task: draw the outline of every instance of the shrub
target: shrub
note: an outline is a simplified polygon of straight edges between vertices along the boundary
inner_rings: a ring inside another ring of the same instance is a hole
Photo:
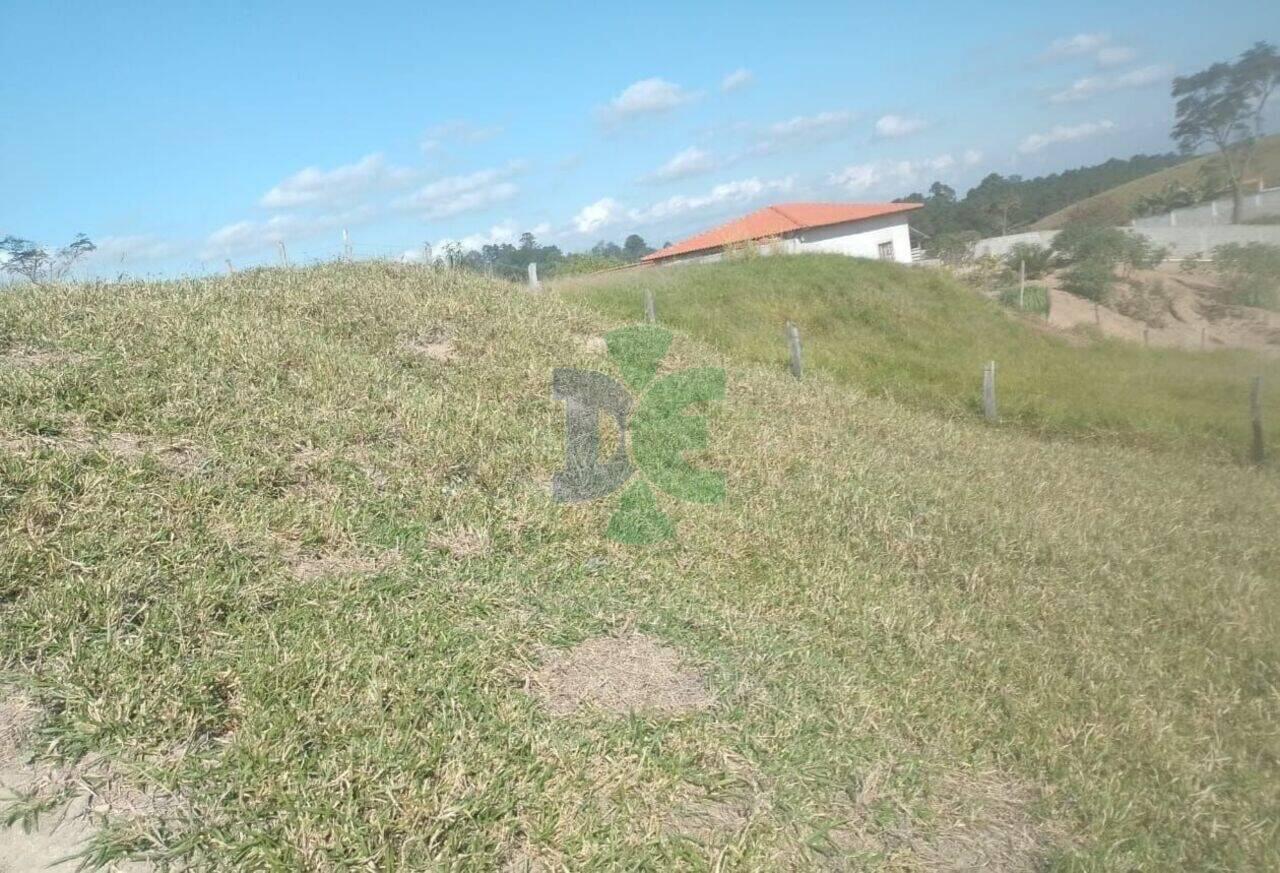
[[[1048,317],[1050,313],[1050,305],[1049,290],[1046,286],[1037,284],[1027,284],[1023,293],[1017,285],[1005,287],[998,293],[998,299],[1003,305],[1023,311],[1036,313]]]
[[[1126,276],[1132,269],[1152,269],[1166,258],[1169,250],[1165,247],[1157,246],[1148,237],[1135,233],[1126,233],[1121,253],[1121,261],[1125,267]]]
[[[1067,225],[1055,236],[1052,247],[1059,260],[1067,264],[1073,264],[1087,261],[1104,262],[1113,266],[1121,261],[1129,244],[1129,235],[1120,229],[1081,223],[1072,223]]]
[[[1109,297],[1114,281],[1113,263],[1100,257],[1094,257],[1076,262],[1063,277],[1062,284],[1064,290],[1083,298],[1097,302],[1105,302]]]
[[[1232,303],[1274,309],[1280,308],[1280,246],[1262,243],[1253,242],[1245,244],[1227,244],[1213,248],[1214,267],[1226,287]]]
[[[1043,277],[1051,268],[1053,259],[1053,252],[1050,248],[1033,243],[1021,242],[1013,245],[1005,258],[1005,262],[1009,269],[1015,272],[1019,270],[1020,265],[1025,265],[1026,277],[1030,279]]]

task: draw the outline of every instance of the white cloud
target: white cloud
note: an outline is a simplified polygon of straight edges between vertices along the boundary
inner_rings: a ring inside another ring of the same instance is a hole
[[[833,140],[845,134],[856,118],[856,114],[847,110],[833,110],[810,115],[802,115],[774,123],[767,128],[765,134],[750,151],[755,154],[769,154],[788,146],[800,144],[811,144]]]
[[[848,166],[832,174],[829,178],[830,183],[843,189],[852,194],[857,194],[870,189],[880,183],[884,177],[880,165],[873,163],[865,163]]]
[[[623,216],[623,211],[619,203],[612,198],[606,197],[584,207],[576,214],[572,220],[574,226],[579,233],[586,234],[591,234],[603,228],[617,223]]]
[[[245,220],[226,225],[210,234],[206,239],[202,258],[225,257],[236,253],[258,250],[282,242],[288,243],[313,237],[368,221],[375,212],[371,207],[365,206],[341,212],[318,215],[277,214],[264,221]]]
[[[686,149],[676,154],[659,168],[645,178],[650,181],[667,182],[707,173],[715,169],[718,164],[710,153],[695,146]]]
[[[721,83],[721,91],[728,93],[746,87],[754,82],[754,75],[748,70],[744,68],[740,68],[725,76]]]
[[[1122,74],[1112,76],[1102,75],[1090,76],[1078,79],[1067,88],[1050,96],[1049,101],[1056,104],[1082,101],[1100,94],[1129,89],[1146,87],[1168,81],[1173,71],[1168,65],[1156,64],[1134,69]]]
[[[371,194],[403,187],[412,183],[416,175],[410,170],[389,165],[381,154],[374,153],[366,156],[356,163],[325,170],[315,167],[308,167],[289,177],[268,191],[260,200],[260,205],[269,208],[327,207],[357,202]]]
[[[523,162],[515,161],[503,167],[487,169],[467,174],[441,178],[396,201],[395,206],[400,209],[420,213],[425,219],[438,219],[485,208],[514,198],[520,190],[510,179],[524,168]]]
[[[1073,126],[1057,125],[1047,132],[1032,134],[1026,137],[1018,148],[1019,153],[1028,154],[1037,152],[1051,145],[1085,139],[1101,134],[1114,128],[1115,124],[1108,119],[1096,122],[1087,122]]]
[[[1137,55],[1136,49],[1126,46],[1104,46],[1096,52],[1095,59],[1098,65],[1102,67],[1110,67],[1122,65],[1131,62]]]
[[[498,224],[491,226],[487,232],[470,234],[460,238],[442,238],[435,243],[433,250],[438,253],[455,244],[465,251],[479,251],[486,245],[515,244],[520,234],[513,219],[506,219]],[[539,238],[549,235],[551,231],[550,225],[544,222],[533,226],[528,232]],[[409,255],[409,250],[402,257]]]
[[[794,179],[790,177],[768,180],[753,177],[716,185],[704,193],[674,195],[641,208],[626,209],[613,197],[606,197],[584,207],[572,219],[572,229],[583,235],[592,235],[603,229],[625,222],[640,226],[676,219],[692,214],[727,206],[743,205],[768,195],[789,192],[794,186]]]
[[[1082,33],[1055,41],[1040,55],[1043,61],[1064,61],[1080,58],[1091,57],[1099,68],[1110,68],[1132,62],[1137,56],[1137,51],[1132,47],[1113,43],[1109,34],[1101,33]]]
[[[908,136],[921,130],[928,125],[921,119],[890,114],[880,117],[875,124],[875,132],[877,137],[884,138],[896,138]]]
[[[937,156],[915,160],[884,161],[850,165],[831,174],[828,178],[828,183],[856,196],[872,190],[885,190],[891,185],[912,185],[924,180],[927,175],[940,173],[954,167],[958,163],[952,154],[944,153]],[[981,153],[972,150],[964,154],[965,165],[971,165],[981,159]]]
[[[1072,36],[1055,40],[1042,55],[1046,59],[1053,60],[1069,58],[1092,54],[1104,48],[1110,41],[1110,35],[1103,33],[1080,33]]]
[[[970,149],[964,152],[962,159],[965,166],[974,166],[980,163],[983,158],[983,154],[980,150]]]
[[[96,261],[108,261],[120,263],[161,260],[178,256],[183,252],[184,246],[176,241],[164,239],[150,234],[142,235],[111,235],[102,237],[96,240],[96,249],[90,254],[90,258]]]
[[[464,120],[451,120],[436,125],[428,129],[420,145],[424,152],[431,153],[438,151],[450,143],[472,144],[486,141],[500,134],[503,130],[499,125],[483,126]]]
[[[630,85],[600,110],[601,116],[607,121],[615,122],[640,116],[663,113],[696,100],[699,95],[680,86],[660,78],[655,77],[638,81]]]
[[[747,179],[719,184],[704,194],[694,195],[675,195],[644,208],[630,211],[630,218],[637,223],[651,223],[670,219],[724,205],[749,203],[767,194],[788,192],[794,186],[793,177],[774,180],[764,180],[754,177]]]

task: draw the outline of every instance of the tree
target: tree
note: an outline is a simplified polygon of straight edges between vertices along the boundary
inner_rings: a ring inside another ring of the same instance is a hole
[[[626,260],[634,262],[651,253],[653,249],[649,247],[642,237],[634,233],[625,238],[622,248],[622,254]]]
[[[61,281],[76,261],[97,248],[85,234],[78,234],[70,244],[50,254],[41,246],[31,241],[10,235],[0,241],[0,252],[6,256],[0,267],[6,273],[23,276],[34,284],[45,285]]]
[[[1263,114],[1269,97],[1280,81],[1280,55],[1273,44],[1259,41],[1234,62],[1219,62],[1197,73],[1175,78],[1172,85],[1172,96],[1176,101],[1176,113],[1172,136],[1184,153],[1192,153],[1206,143],[1213,143],[1222,158],[1233,200],[1232,224],[1242,221],[1243,193],[1242,188],[1262,132]]]

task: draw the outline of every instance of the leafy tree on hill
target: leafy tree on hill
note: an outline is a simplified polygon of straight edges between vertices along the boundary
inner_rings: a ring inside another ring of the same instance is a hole
[[[1262,129],[1263,117],[1268,98],[1280,82],[1280,57],[1274,45],[1259,41],[1233,62],[1218,62],[1199,72],[1174,79],[1171,94],[1176,101],[1176,118],[1172,134],[1182,151],[1189,154],[1209,142],[1217,149],[1225,169],[1233,200],[1232,224],[1242,220],[1243,194],[1242,186],[1247,176]]]

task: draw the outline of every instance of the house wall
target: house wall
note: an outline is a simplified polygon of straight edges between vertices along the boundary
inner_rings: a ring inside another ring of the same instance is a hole
[[[760,244],[760,254],[836,253],[850,256],[878,259],[880,242],[892,242],[894,246],[894,259],[901,263],[911,263],[911,246],[907,213],[903,213],[810,229],[790,234],[785,238]],[[717,262],[723,258],[722,251],[698,252],[679,255],[657,263],[664,264]]]
[[[891,215],[800,231],[796,237],[798,245],[795,250],[800,253],[817,252],[827,252],[874,259],[879,258],[879,245],[884,242],[893,242],[894,259],[901,263],[911,263],[911,248],[907,213]]]

